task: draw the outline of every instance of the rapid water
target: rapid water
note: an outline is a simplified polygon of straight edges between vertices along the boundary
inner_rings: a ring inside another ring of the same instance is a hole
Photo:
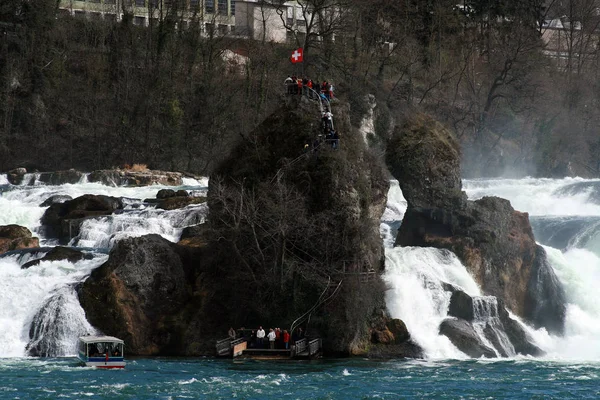
[[[75,354],[77,336],[96,331],[87,321],[76,294],[77,285],[86,279],[92,271],[106,261],[108,250],[121,238],[156,233],[171,241],[178,241],[183,228],[203,222],[207,210],[205,204],[193,205],[181,209],[168,211],[156,209],[154,205],[142,202],[147,198],[154,198],[158,190],[166,187],[157,185],[144,187],[111,187],[96,183],[89,183],[84,178],[81,183],[56,186],[47,186],[37,183],[32,186],[11,186],[4,175],[0,175],[0,225],[17,224],[29,228],[40,240],[41,246],[52,246],[57,243],[40,235],[40,219],[46,208],[39,205],[53,195],[67,195],[73,198],[86,194],[105,195],[123,198],[126,206],[122,213],[86,220],[82,226],[80,234],[71,240],[70,245],[82,248],[90,257],[74,263],[66,261],[45,261],[27,269],[21,269],[21,265],[33,259],[41,258],[50,248],[34,252],[22,251],[0,257],[0,357],[22,357],[26,355],[28,346],[36,348],[42,354],[53,356]],[[204,196],[207,189],[207,180],[186,179],[183,186],[175,189],[185,189],[195,196]]]
[[[464,189],[471,201],[486,196],[497,196],[509,199],[515,209],[529,213],[536,240],[546,248],[549,261],[566,290],[567,302],[566,334],[563,338],[549,336],[544,330],[527,329],[538,345],[547,352],[546,359],[600,361],[600,302],[596,299],[600,282],[600,180],[587,180],[575,178],[557,180],[528,178],[516,180],[472,180],[463,182]],[[425,349],[428,358],[456,358],[461,355],[443,336],[437,335],[437,326],[447,315],[449,294],[442,289],[442,281],[462,288],[466,293],[476,296],[480,294],[477,285],[460,262],[450,252],[428,248],[392,247],[396,230],[406,208],[406,204],[395,182],[389,194],[388,205],[381,230],[386,246],[386,271],[385,278],[391,288],[387,294],[388,307],[393,316],[405,320],[409,331],[417,333],[412,337]]]

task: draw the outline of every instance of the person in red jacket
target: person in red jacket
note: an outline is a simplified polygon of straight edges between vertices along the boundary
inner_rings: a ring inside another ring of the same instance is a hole
[[[283,341],[285,349],[289,349],[289,346],[290,336],[287,330],[284,330],[282,335],[283,337]]]

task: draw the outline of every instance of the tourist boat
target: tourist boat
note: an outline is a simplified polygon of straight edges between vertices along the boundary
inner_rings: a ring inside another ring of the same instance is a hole
[[[78,353],[78,358],[83,365],[106,369],[117,368],[125,368],[124,352],[124,344],[123,340],[109,336],[83,336],[79,338]]]

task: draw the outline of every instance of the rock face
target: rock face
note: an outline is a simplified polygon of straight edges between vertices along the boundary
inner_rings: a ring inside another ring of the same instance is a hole
[[[461,351],[471,357],[476,358],[484,357],[489,358],[495,358],[496,354],[494,350],[484,344],[475,331],[472,325],[467,322],[467,321],[459,319],[447,318],[440,324],[440,333],[450,338],[453,344]]]
[[[182,174],[178,172],[173,172],[153,170],[142,171],[120,170],[100,170],[91,172],[88,176],[89,182],[98,182],[108,186],[119,186],[123,185],[132,186],[147,186],[156,184],[174,186],[178,186],[182,185]]]
[[[109,215],[118,210],[123,208],[123,203],[120,198],[98,195],[84,195],[77,198],[60,203],[54,203],[46,210],[41,219],[42,227],[47,237],[52,238],[58,238],[63,243],[65,243],[78,234],[80,225],[86,218]]]
[[[7,225],[5,226],[0,226],[0,254],[15,250],[39,247],[39,240],[37,237],[33,237],[31,231],[24,227],[17,225]]]
[[[361,136],[350,124],[349,107],[342,102],[337,103],[333,110],[336,128],[341,137],[339,150],[333,150],[330,144],[317,141],[322,131],[319,105],[302,98],[289,98],[286,104],[266,119],[237,146],[211,176],[208,195],[209,214],[207,223],[220,242],[211,244],[218,255],[217,273],[230,277],[229,297],[218,300],[231,319],[245,325],[273,324],[277,326],[287,326],[315,306],[310,322],[312,329],[323,337],[325,352],[340,354],[367,354],[372,338],[373,316],[385,309],[384,286],[378,274],[383,270],[383,247],[379,232],[380,219],[385,207],[389,182],[380,163],[368,152]],[[380,337],[389,343],[391,330],[382,328]],[[331,297],[324,305],[317,304],[323,292],[323,298]],[[275,307],[264,308],[270,299],[275,299]]]
[[[549,332],[559,334],[563,333],[566,308],[564,291],[546,259],[544,250],[536,244],[527,214],[515,211],[507,200],[494,197],[486,197],[476,201],[467,201],[461,185],[459,164],[460,154],[458,143],[451,133],[440,124],[423,115],[419,115],[395,130],[389,144],[386,159],[392,173],[399,181],[403,194],[407,201],[408,208],[397,236],[396,245],[437,247],[452,250],[461,260],[486,294],[492,295],[504,301],[508,308],[537,327],[545,327]]]
[[[543,355],[543,351],[533,343],[533,339],[526,332],[519,322],[511,318],[504,303],[491,296],[473,298],[460,290],[454,290],[450,302],[448,315],[455,318],[446,319],[440,326],[440,333],[446,335],[459,349],[467,354],[475,353],[480,354],[482,341],[479,335],[471,343],[466,339],[474,332],[473,323],[481,326],[485,337],[494,347],[502,357],[513,356],[517,354],[536,356]]]
[[[130,354],[145,355],[168,354],[172,355],[195,354],[189,346],[198,346],[196,337],[204,335],[204,340],[210,341],[209,350],[204,346],[205,354],[214,351],[213,337],[207,332],[199,330],[188,332],[189,325],[195,324],[206,327],[208,318],[200,316],[196,322],[194,315],[202,312],[200,297],[195,294],[196,274],[193,260],[198,258],[188,254],[179,246],[168,241],[157,235],[148,235],[142,237],[125,239],[118,242],[112,250],[106,263],[92,272],[91,276],[84,283],[79,293],[80,302],[85,311],[89,322],[106,334],[114,335],[125,340]]]

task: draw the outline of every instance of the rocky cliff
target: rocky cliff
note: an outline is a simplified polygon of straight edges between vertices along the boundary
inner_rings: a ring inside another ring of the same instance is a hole
[[[385,314],[384,287],[379,275],[383,268],[383,250],[379,230],[379,222],[385,207],[389,183],[381,164],[369,153],[361,137],[350,124],[349,107],[341,102],[333,105],[334,125],[341,138],[338,150],[321,137],[321,117],[318,104],[303,98],[289,98],[285,104],[245,138],[211,176],[208,197],[209,211],[208,224],[220,241],[213,244],[220,255],[219,272],[227,278],[228,287],[219,300],[222,309],[226,309],[233,325],[289,326],[314,306],[314,311],[296,322],[308,328],[308,333],[322,335],[326,351],[338,354],[366,354],[372,343],[397,343],[381,315]],[[398,334],[398,343],[405,342],[408,338]]]
[[[550,333],[561,334],[564,328],[565,308],[565,297],[563,289],[546,259],[545,250],[536,244],[527,213],[516,212],[507,200],[495,197],[487,197],[474,201],[468,201],[462,189],[460,176],[460,147],[452,133],[440,124],[424,115],[419,115],[396,128],[389,143],[386,159],[393,176],[398,179],[408,207],[397,236],[396,245],[407,246],[429,246],[452,250],[461,260],[486,294],[495,296],[503,301],[510,310],[537,327],[545,327]]]

